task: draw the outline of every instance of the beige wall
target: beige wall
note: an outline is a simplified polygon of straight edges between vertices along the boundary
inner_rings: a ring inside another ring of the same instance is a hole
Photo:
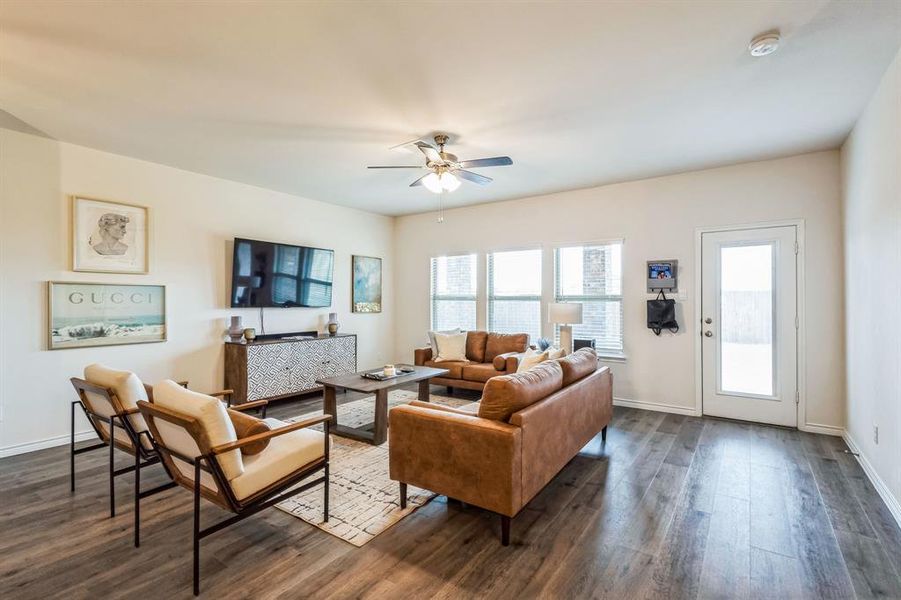
[[[0,128],[0,394],[0,454],[62,441],[68,430],[68,407],[75,394],[66,379],[80,374],[85,365],[95,361],[133,370],[150,383],[163,378],[189,379],[193,389],[210,391],[223,386],[223,336],[229,314],[242,314],[248,327],[257,325],[257,310],[235,310],[227,308],[231,238],[239,236],[332,248],[336,251],[333,309],[338,312],[343,331],[358,334],[360,365],[381,365],[393,356],[393,300],[392,295],[393,219],[235,183]],[[167,285],[169,342],[159,344],[46,351],[46,280],[154,283]],[[151,207],[151,273],[143,276],[70,272],[69,258],[69,194],[77,194],[145,205]],[[377,315],[355,315],[350,312],[350,257],[352,253],[384,257],[385,312]],[[266,309],[268,331],[322,329],[328,309]]]
[[[545,277],[549,277],[550,248],[556,243],[624,238],[624,326],[626,362],[611,363],[615,376],[615,394],[619,399],[691,413],[696,407],[695,352],[698,329],[695,325],[695,228],[804,218],[806,226],[806,359],[807,413],[799,416],[799,423],[834,428],[843,427],[843,340],[839,154],[836,150],[767,161],[447,211],[444,224],[437,224],[434,213],[402,217],[396,221],[395,278],[397,309],[396,360],[411,360],[413,348],[421,344],[429,324],[429,258],[436,255],[542,244],[545,248]],[[680,260],[680,333],[656,336],[646,328],[644,267],[647,259],[674,258]]]
[[[876,93],[842,149],[844,193],[844,239],[847,356],[847,429],[867,468],[874,470],[895,499],[889,502],[901,522],[901,323],[896,316],[901,296],[901,190],[901,51],[883,78]],[[875,442],[873,429],[879,427],[879,444]]]

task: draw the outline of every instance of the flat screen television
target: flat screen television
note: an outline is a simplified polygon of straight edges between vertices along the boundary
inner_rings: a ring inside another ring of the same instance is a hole
[[[334,250],[315,248],[236,238],[234,242],[231,302],[231,307],[331,307],[334,258]]]

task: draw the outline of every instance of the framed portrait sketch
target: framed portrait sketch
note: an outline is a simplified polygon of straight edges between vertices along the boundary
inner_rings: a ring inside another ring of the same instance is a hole
[[[382,258],[359,256],[353,255],[352,260],[352,311],[356,313],[380,313],[382,309]]]
[[[49,350],[59,349],[158,342],[167,340],[165,285],[125,285],[50,281],[48,285],[49,311]]]
[[[74,196],[72,200],[72,242],[73,270],[87,272],[131,273],[147,274],[149,268],[148,228],[149,222],[148,208],[139,206]]]

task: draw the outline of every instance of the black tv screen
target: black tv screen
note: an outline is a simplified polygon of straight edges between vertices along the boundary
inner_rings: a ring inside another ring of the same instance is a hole
[[[289,245],[238,238],[234,242],[231,307],[330,307],[332,300],[332,289],[334,258],[334,250]]]

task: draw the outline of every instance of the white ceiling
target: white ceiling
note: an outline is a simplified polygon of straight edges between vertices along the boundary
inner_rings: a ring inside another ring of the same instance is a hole
[[[325,201],[393,215],[433,210],[437,198],[425,189],[407,187],[420,171],[367,171],[367,164],[406,164],[419,158],[387,151],[390,146],[440,130],[452,134],[450,150],[464,159],[509,154],[515,165],[478,171],[496,179],[485,188],[466,183],[445,199],[448,205],[475,204],[834,147],[845,138],[901,43],[901,1],[728,1],[472,3],[152,2],[4,1],[0,5],[0,108],[53,138]],[[777,54],[756,60],[745,51],[751,36],[774,27],[781,28],[785,42]]]

